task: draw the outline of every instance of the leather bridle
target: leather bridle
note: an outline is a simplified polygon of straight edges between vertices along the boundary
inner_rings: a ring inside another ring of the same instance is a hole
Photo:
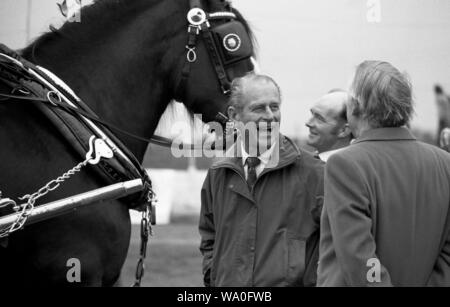
[[[203,9],[200,0],[190,0],[190,10],[187,15],[187,19],[189,23],[187,32],[188,34],[188,40],[186,46],[186,60],[182,69],[179,83],[176,92],[176,98],[180,98],[185,94],[186,86],[192,64],[197,61],[197,55],[196,50],[198,37],[202,34],[203,39],[222,92],[225,95],[229,95],[231,88],[231,81],[227,74],[226,65],[231,62],[235,64],[242,61],[251,61],[252,52],[245,52],[232,61],[226,60],[222,51],[225,47],[229,52],[236,52],[243,43],[242,40],[249,45],[251,45],[249,36],[241,38],[239,34],[232,32],[228,34],[229,39],[234,43],[239,45],[237,49],[228,48],[226,40],[220,42],[211,25],[210,21],[223,20],[228,20],[224,25],[229,24],[233,27],[243,27],[237,20],[236,14],[231,11],[223,11],[211,13],[206,13]],[[222,42],[223,46],[218,45]]]

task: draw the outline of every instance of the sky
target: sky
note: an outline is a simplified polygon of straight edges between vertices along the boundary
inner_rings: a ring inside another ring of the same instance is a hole
[[[450,0],[254,0],[233,0],[233,5],[240,10],[252,26],[259,44],[258,53],[258,61],[262,72],[271,76],[279,83],[283,94],[282,117],[282,131],[289,136],[306,136],[307,130],[304,123],[308,120],[311,104],[333,88],[347,88],[355,67],[364,60],[386,60],[408,74],[412,82],[416,108],[416,114],[412,123],[413,128],[419,128],[433,133],[437,128],[437,114],[433,91],[434,84],[439,83],[450,93]],[[0,41],[14,48],[20,48],[26,45],[28,36],[30,40],[48,29],[50,22],[58,26],[63,20],[56,5],[57,0],[0,0]]]

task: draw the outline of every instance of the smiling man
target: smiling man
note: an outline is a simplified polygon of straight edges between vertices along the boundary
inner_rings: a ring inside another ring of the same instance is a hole
[[[345,147],[349,145],[352,138],[352,135],[347,123],[346,110],[346,102],[348,99],[348,95],[345,91],[339,90],[334,90],[322,97],[315,103],[311,109],[311,117],[306,124],[309,129],[307,144],[315,148],[321,160],[326,162],[330,156]]]
[[[287,138],[279,133],[277,128],[281,119],[281,100],[280,89],[273,79],[263,75],[251,74],[233,81],[228,117],[236,123],[240,135],[234,146],[228,151],[235,154],[214,164],[208,172],[201,193],[202,204],[199,228],[201,236],[201,244],[200,249],[204,257],[203,266],[205,286],[315,286],[318,255],[319,225],[320,215],[323,199],[323,163],[309,153],[301,151]]]

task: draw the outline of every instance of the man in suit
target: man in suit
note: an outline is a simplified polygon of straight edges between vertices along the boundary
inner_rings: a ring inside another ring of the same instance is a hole
[[[306,152],[298,149],[291,140],[280,134],[276,128],[281,119],[281,97],[279,87],[272,78],[263,75],[251,74],[233,81],[228,117],[236,123],[240,135],[233,147],[228,150],[227,157],[215,163],[209,170],[201,192],[201,213],[199,227],[201,238],[200,249],[203,255],[203,266],[204,282],[206,286],[314,286],[316,282],[318,251],[320,214],[323,200],[323,162]]]
[[[406,127],[413,112],[411,85],[405,76],[389,63],[376,61],[365,61],[357,67],[350,93],[352,98],[347,108],[347,115],[350,127],[356,139],[349,147],[333,155],[327,162],[325,174],[325,198],[321,221],[320,258],[318,272],[318,286],[391,286],[450,286],[450,233],[449,229],[450,181],[450,154],[436,147],[419,142]]]
[[[351,132],[347,124],[346,107],[346,102],[348,99],[348,94],[342,90],[333,90],[315,102],[311,109],[311,116],[306,125],[309,129],[309,134],[307,140],[307,144],[315,148],[319,157],[322,161],[326,162],[331,155],[339,151],[349,145],[352,138]]]

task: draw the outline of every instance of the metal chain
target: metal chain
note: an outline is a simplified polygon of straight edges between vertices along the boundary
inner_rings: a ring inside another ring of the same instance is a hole
[[[153,190],[150,190],[147,198],[147,202],[145,206],[145,210],[142,212],[141,225],[140,229],[141,233],[140,256],[137,264],[135,276],[135,281],[132,287],[140,287],[141,285],[142,277],[144,276],[145,268],[145,260],[147,251],[147,247],[149,236],[153,236],[153,232],[152,225],[154,225],[153,215],[154,213],[153,203],[157,201]]]
[[[13,208],[15,212],[21,211],[14,223],[9,227],[4,229],[0,229],[0,239],[8,236],[12,233],[22,228],[26,222],[28,218],[34,209],[35,203],[38,199],[55,190],[64,182],[80,171],[92,160],[92,157],[87,157],[85,160],[74,167],[59,177],[49,182],[44,186],[34,193],[25,195],[19,198],[19,200],[27,200],[27,203],[20,205],[15,205]]]

